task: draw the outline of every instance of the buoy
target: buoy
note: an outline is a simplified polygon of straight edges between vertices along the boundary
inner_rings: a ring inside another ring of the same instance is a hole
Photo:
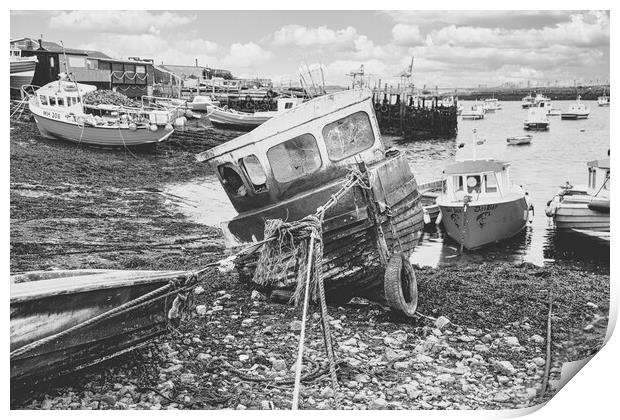
[[[136,131],[137,127],[135,123],[131,122],[133,123],[128,124],[130,125],[128,126],[131,131]]]
[[[172,124],[168,123],[165,125],[165,129],[168,131],[172,130],[173,128]]]
[[[425,224],[429,224],[431,223],[431,219],[430,215],[426,209],[424,209],[423,212],[423,219]]]
[[[458,148],[463,148],[465,145],[464,141],[463,143],[462,141],[460,144],[459,142]]]
[[[192,111],[188,109],[188,110],[185,111],[185,116],[188,118],[192,118],[194,115]]]
[[[153,124],[150,125],[150,129],[152,132],[156,132],[158,129],[157,125]]]
[[[437,225],[441,224],[442,218],[442,213],[440,210],[436,219],[435,224]]]
[[[185,117],[180,117],[174,120],[174,126],[179,127],[183,127],[187,121]]]

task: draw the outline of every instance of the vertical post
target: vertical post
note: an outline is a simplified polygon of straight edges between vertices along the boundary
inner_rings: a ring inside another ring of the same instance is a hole
[[[375,227],[378,252],[383,266],[386,267],[389,259],[389,252],[380,220],[379,211],[376,202],[373,190],[368,173],[365,162],[358,162],[358,167],[362,175],[363,181],[371,188],[367,189],[362,187],[363,196],[367,204],[367,210],[369,218]]]

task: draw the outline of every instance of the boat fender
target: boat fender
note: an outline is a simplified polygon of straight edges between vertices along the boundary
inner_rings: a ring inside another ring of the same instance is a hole
[[[556,213],[557,209],[557,205],[556,204],[553,200],[549,200],[547,204],[547,206],[545,210],[545,214],[549,217],[554,217]]]
[[[428,213],[427,209],[423,209],[423,219],[425,224],[430,224],[431,222],[431,218],[429,212]]]
[[[409,317],[415,316],[418,298],[417,283],[414,271],[409,261],[404,254],[400,253],[391,256],[387,265],[384,276],[384,289],[385,297],[389,307],[394,311]]]
[[[165,126],[165,130],[169,131],[173,129],[173,128],[172,124],[168,123]]]
[[[135,131],[137,130],[137,126],[136,124],[132,122],[132,123],[128,124],[130,125],[128,126],[131,131]]]
[[[152,132],[156,132],[158,129],[157,125],[156,124],[152,124],[150,125],[150,129]]]
[[[387,105],[382,105],[381,108],[381,112],[382,114],[386,114],[388,113],[388,109]]]
[[[437,225],[441,224],[442,218],[442,213],[440,210],[436,219],[435,224]]]
[[[194,115],[192,111],[190,110],[186,110],[185,112],[185,116],[188,118],[192,118]]]
[[[374,107],[375,111],[379,111],[381,107],[381,104],[379,102],[375,102],[374,105]]]
[[[610,200],[606,198],[594,197],[593,197],[588,205],[588,207],[590,210],[602,213],[610,213]]]
[[[186,118],[184,117],[178,117],[174,122],[174,126],[178,127],[182,127],[184,126],[186,122]]]

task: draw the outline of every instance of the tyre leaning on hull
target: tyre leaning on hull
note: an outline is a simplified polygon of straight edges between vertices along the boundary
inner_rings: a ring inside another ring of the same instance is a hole
[[[416,312],[418,296],[417,284],[413,268],[404,254],[400,253],[391,256],[388,262],[384,276],[384,288],[385,298],[390,308],[394,311],[412,318]]]

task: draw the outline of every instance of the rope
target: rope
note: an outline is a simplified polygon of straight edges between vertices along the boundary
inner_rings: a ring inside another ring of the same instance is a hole
[[[192,283],[196,280],[196,276],[189,275],[188,277],[180,276],[176,279],[172,280],[167,284],[144,295],[94,317],[84,321],[58,333],[46,337],[23,346],[11,352],[9,357],[12,359],[22,355],[29,351],[34,350],[44,345],[57,340],[82,329],[96,324],[111,317],[123,312],[128,309],[132,309],[144,303],[150,299],[172,288],[178,289],[178,282],[183,281]]]

